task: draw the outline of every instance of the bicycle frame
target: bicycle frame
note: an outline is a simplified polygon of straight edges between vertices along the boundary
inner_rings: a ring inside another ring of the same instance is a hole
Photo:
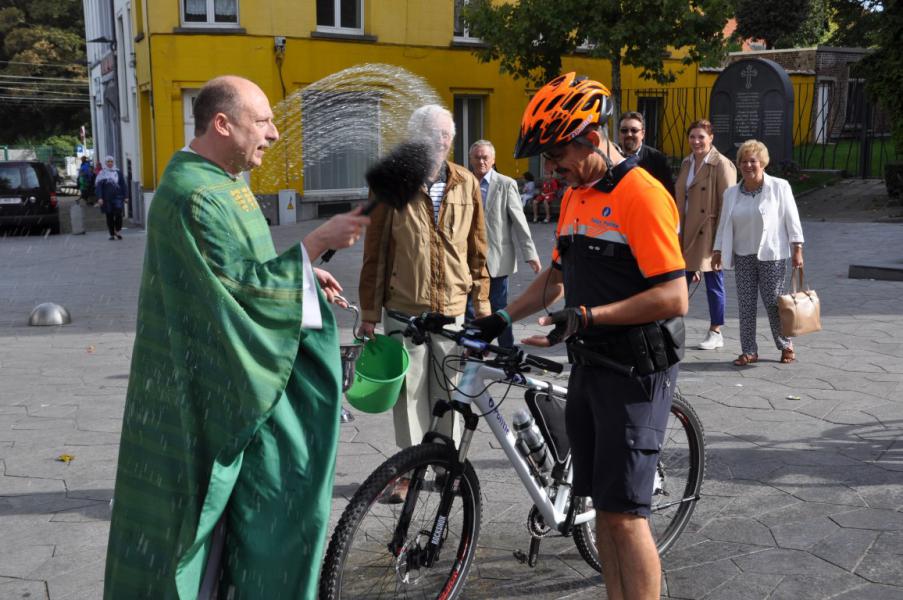
[[[467,361],[461,380],[452,395],[452,400],[464,404],[475,404],[486,421],[504,451],[538,510],[547,524],[557,530],[568,518],[568,503],[571,497],[570,488],[572,474],[569,469],[565,483],[559,490],[553,502],[544,487],[540,485],[532,475],[530,466],[516,446],[516,438],[487,390],[489,384],[508,382],[540,390],[547,390],[560,396],[566,396],[568,389],[520,374],[516,374],[510,377],[502,370],[476,361]],[[595,518],[595,511],[591,510],[575,516],[573,525],[582,524]],[[459,460],[464,460],[468,445],[462,441]]]

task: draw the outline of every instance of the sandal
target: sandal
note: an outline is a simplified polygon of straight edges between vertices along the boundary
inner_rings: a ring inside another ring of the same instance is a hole
[[[754,363],[758,361],[758,354],[740,354],[737,359],[732,362],[736,366],[746,366],[750,364]]]
[[[781,357],[780,362],[787,364],[795,362],[795,353],[793,348],[784,348],[781,353]]]

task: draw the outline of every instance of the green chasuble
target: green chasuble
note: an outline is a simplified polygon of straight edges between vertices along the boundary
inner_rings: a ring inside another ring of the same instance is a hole
[[[341,371],[335,320],[322,292],[318,291],[323,329],[302,331],[303,258],[299,244],[277,256],[265,219],[246,184],[198,155],[180,150],[170,161],[150,208],[134,350],[124,416],[106,568],[105,599],[196,599],[211,545],[211,532],[224,514],[227,530],[219,597],[292,600],[314,598],[328,522],[339,425]]]

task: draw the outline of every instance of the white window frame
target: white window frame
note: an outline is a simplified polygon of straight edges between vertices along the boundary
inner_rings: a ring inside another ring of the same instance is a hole
[[[341,23],[341,0],[333,0],[334,6],[334,16],[333,25],[330,26],[317,24],[316,31],[324,33],[332,33],[343,34],[360,35],[364,35],[364,0],[357,0],[360,17],[360,26],[356,28],[342,27],[337,24]],[[317,21],[320,19],[317,15]]]
[[[236,6],[236,19],[234,23],[222,22],[215,22],[214,6],[215,0],[206,0],[206,21],[186,21],[185,10],[185,6],[186,0],[179,0],[180,12],[180,19],[183,27],[192,28],[240,28],[240,0],[235,0]]]
[[[453,15],[453,41],[457,42],[474,43],[482,43],[482,39],[475,36],[471,36],[468,29],[462,25],[461,29],[462,33],[459,36],[455,30],[457,27],[457,20],[456,15]],[[453,11],[457,12],[459,4],[462,8],[469,3],[469,0],[454,0],[453,5]]]
[[[198,88],[194,89],[184,88],[182,90],[183,125],[184,145],[188,145],[194,138],[194,129],[195,123],[193,115],[193,102],[201,90]]]
[[[458,100],[462,100],[462,109],[460,115],[460,119],[461,126],[459,131],[456,124],[456,142],[460,142],[462,156],[459,157],[456,152],[454,157],[456,161],[463,166],[469,167],[469,154],[470,146],[478,140],[485,137],[485,114],[487,102],[487,95],[477,94],[454,94],[452,106],[454,110]],[[469,111],[470,100],[479,100],[480,120],[479,126],[480,132],[476,135],[475,139],[470,139],[470,133],[468,130],[468,126],[470,118]],[[459,116],[457,113],[453,113],[455,117]],[[453,149],[458,144],[453,143]]]

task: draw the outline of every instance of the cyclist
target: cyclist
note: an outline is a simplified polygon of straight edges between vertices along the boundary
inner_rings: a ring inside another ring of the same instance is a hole
[[[524,344],[546,346],[566,341],[572,366],[565,420],[573,454],[575,496],[590,496],[597,511],[597,543],[609,599],[652,599],[660,595],[661,566],[648,523],[657,458],[663,442],[682,343],[682,317],[688,306],[682,254],[678,238],[678,212],[667,190],[632,158],[626,159],[608,137],[606,125],[612,109],[609,92],[602,84],[569,73],[556,78],[540,89],[525,110],[515,151],[516,159],[541,154],[570,187],[563,197],[551,266],[542,272],[519,298],[500,311],[471,323],[489,341],[513,321],[529,316],[564,296],[566,308],[539,319],[540,325],[555,325],[548,335],[526,338]]]

